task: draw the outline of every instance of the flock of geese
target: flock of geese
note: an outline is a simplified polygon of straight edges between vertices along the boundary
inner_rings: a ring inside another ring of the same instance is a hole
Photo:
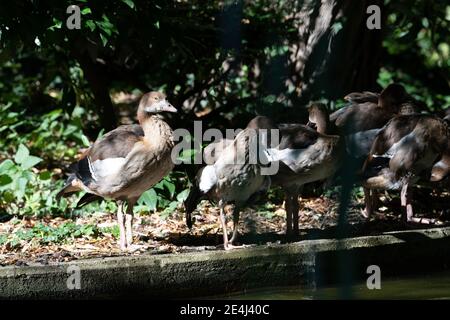
[[[352,182],[362,186],[365,194],[365,207],[364,214],[368,219],[376,208],[377,190],[395,190],[400,192],[404,221],[429,224],[440,222],[430,219],[414,217],[411,186],[424,182],[435,183],[444,179],[450,171],[450,114],[443,118],[431,114],[419,113],[417,101],[407,94],[403,85],[392,83],[380,93],[366,92],[356,92],[345,96],[346,105],[332,114],[328,113],[326,106],[320,103],[312,103],[308,108],[309,124],[278,124],[268,117],[257,116],[233,139],[225,139],[209,144],[203,151],[206,164],[198,172],[188,197],[184,203],[188,228],[192,226],[191,214],[201,200],[206,198],[216,203],[220,210],[220,222],[223,229],[223,245],[225,250],[234,249],[238,235],[239,212],[243,207],[264,196],[272,185],[279,186],[284,190],[285,200],[287,235],[297,235],[299,231],[299,195],[304,185],[309,183],[334,179],[342,180],[354,176]],[[132,229],[133,207],[141,194],[156,184],[174,168],[170,153],[174,145],[172,129],[161,117],[160,113],[177,111],[167,100],[164,94],[150,91],[141,98],[137,113],[139,124],[121,126],[109,132],[95,142],[71,168],[71,173],[58,196],[67,196],[81,190],[87,192],[77,203],[77,207],[103,198],[116,200],[118,205],[117,217],[120,230],[120,246],[122,250],[134,250]],[[226,212],[230,209],[233,217],[233,232],[229,240],[226,223]],[[265,167],[276,162],[278,169],[273,175],[262,174]],[[251,146],[257,146],[259,158],[255,161],[249,161]],[[274,147],[270,131],[278,129],[279,137]],[[242,154],[244,161],[232,161]]]

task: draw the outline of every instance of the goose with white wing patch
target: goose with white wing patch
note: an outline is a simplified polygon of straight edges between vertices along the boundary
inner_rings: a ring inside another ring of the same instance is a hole
[[[279,161],[279,171],[271,177],[273,184],[281,186],[285,192],[286,226],[286,232],[288,236],[294,235],[295,237],[299,232],[299,203],[298,198],[304,184],[328,179],[332,177],[341,165],[343,157],[345,153],[344,141],[341,137],[334,135],[329,135],[330,125],[328,112],[325,105],[320,103],[313,103],[308,107],[309,115],[309,124],[314,126],[316,130],[304,125],[290,125],[280,131],[281,140],[280,143],[276,148],[268,149],[268,157],[270,161]]]
[[[234,244],[238,234],[237,231],[239,220],[240,209],[247,204],[260,193],[264,193],[270,188],[270,177],[262,175],[261,170],[261,163],[257,153],[263,148],[260,141],[260,136],[256,130],[248,127],[239,133],[234,140],[230,140],[224,139],[214,155],[211,159],[212,163],[200,169],[197,174],[195,182],[191,189],[190,193],[184,204],[186,209],[186,220],[189,227],[192,225],[190,213],[194,210],[201,198],[206,197],[218,204],[220,211],[220,221],[223,231],[223,244],[225,251],[234,248]],[[228,238],[225,209],[227,205],[231,206],[233,218],[233,234],[231,239]],[[267,163],[266,159],[261,162],[266,163]]]
[[[132,230],[133,206],[142,194],[156,184],[173,169],[174,165],[171,158],[171,152],[174,145],[172,129],[158,114],[165,112],[178,112],[167,100],[164,94],[157,92],[150,92],[143,95],[140,101],[137,113],[139,125],[123,125],[107,133],[93,144],[83,155],[82,159],[72,165],[72,172],[62,190],[58,193],[58,197],[65,196],[84,189],[87,193],[80,201],[84,204],[99,198],[113,199],[117,201],[118,207],[117,215],[120,232],[120,246],[122,250],[132,250]],[[127,209],[124,213],[124,204],[127,203]]]

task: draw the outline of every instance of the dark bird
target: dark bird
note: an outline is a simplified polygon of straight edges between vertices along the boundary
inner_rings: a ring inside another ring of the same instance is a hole
[[[285,207],[287,216],[286,223],[286,231],[287,235],[298,235],[299,231],[299,205],[298,198],[301,192],[303,185],[310,183],[329,179],[334,175],[341,164],[341,160],[345,152],[343,139],[336,135],[327,135],[330,125],[328,113],[325,105],[320,103],[312,103],[308,109],[309,113],[309,124],[317,129],[315,130],[309,126],[297,124],[285,126],[280,132],[281,140],[277,147],[268,149],[268,157],[270,161],[278,161],[279,165],[279,169],[277,173],[271,177],[273,184],[281,186],[285,194]]]
[[[376,137],[363,168],[364,179],[363,186],[371,190],[401,190],[401,205],[405,208],[404,217],[405,222],[415,222],[430,223],[434,221],[427,219],[419,219],[415,217],[413,212],[411,186],[417,183],[424,175],[434,180],[432,172],[439,160],[445,158],[449,145],[450,131],[446,121],[432,115],[418,114],[402,115],[395,117],[386,124]],[[369,193],[365,195],[366,213],[369,218],[373,211],[372,199],[373,195]]]
[[[344,135],[383,127],[391,118],[399,113],[402,104],[413,101],[412,97],[408,95],[402,85],[393,83],[386,87],[380,94],[369,92],[358,93],[354,92],[347,95],[344,99],[348,101],[348,105],[334,112],[330,116],[330,121],[336,125],[341,130]]]
[[[359,175],[365,160],[369,153],[375,138],[387,122],[394,117],[400,114],[414,114],[421,108],[421,104],[407,93],[402,85],[394,83],[388,86],[380,93],[376,93],[367,91],[361,92],[353,92],[344,97],[348,104],[330,115],[331,122],[335,124],[340,134],[345,137],[347,156],[347,162],[352,164],[356,170],[354,173],[356,178]],[[369,195],[371,191],[363,187],[365,195]],[[372,197],[374,207],[376,204],[377,197]],[[364,217],[368,218],[367,212],[363,211],[362,213]]]

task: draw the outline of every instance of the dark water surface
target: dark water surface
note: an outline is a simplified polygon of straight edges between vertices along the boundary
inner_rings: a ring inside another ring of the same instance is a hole
[[[413,277],[381,279],[381,289],[368,290],[365,282],[359,283],[350,287],[346,292],[352,299],[450,299],[450,271],[448,271]],[[268,288],[230,294],[225,296],[213,297],[223,299],[254,299],[287,300],[333,299],[340,299],[344,297],[350,297],[347,295],[343,295],[342,289],[338,287],[328,287],[317,289],[301,289],[298,287],[283,287],[279,288]]]

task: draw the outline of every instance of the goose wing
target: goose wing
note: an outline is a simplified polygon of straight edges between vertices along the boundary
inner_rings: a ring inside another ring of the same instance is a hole
[[[92,182],[104,179],[119,172],[126,161],[126,157],[130,154],[137,142],[142,141],[144,133],[141,127],[136,125],[123,125],[109,132],[99,139],[84,153],[82,159],[70,167],[80,181],[81,180],[86,187]]]
[[[281,130],[281,140],[279,145],[275,148],[268,148],[266,152],[268,160],[272,162],[279,161],[290,168],[293,171],[297,173],[307,166],[310,162],[315,160],[311,156],[315,156],[310,152],[316,151],[314,146],[319,140],[321,136],[318,132],[304,125],[296,125]]]

